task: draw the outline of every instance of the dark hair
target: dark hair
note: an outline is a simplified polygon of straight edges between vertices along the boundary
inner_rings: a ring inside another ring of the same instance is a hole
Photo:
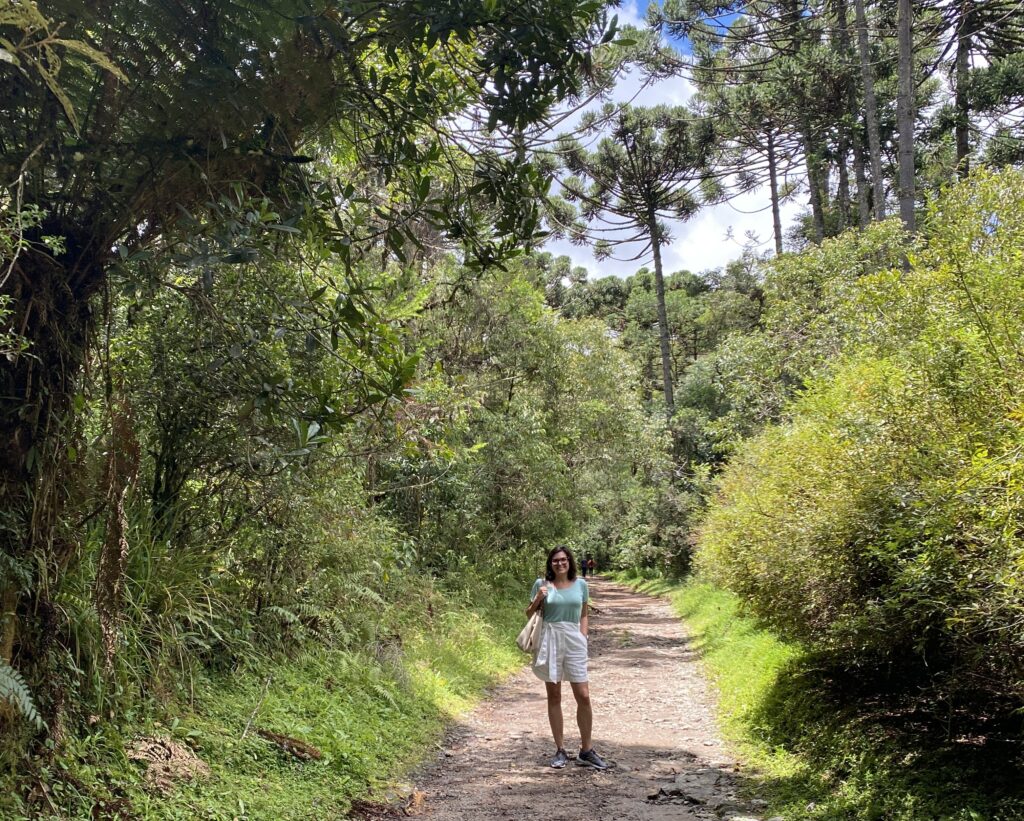
[[[575,580],[577,575],[577,569],[575,559],[569,548],[563,545],[558,545],[551,550],[547,557],[545,578],[549,581],[555,581],[555,575],[552,565],[552,560],[555,555],[560,552],[564,552],[568,558],[569,562],[568,577],[569,580]]]

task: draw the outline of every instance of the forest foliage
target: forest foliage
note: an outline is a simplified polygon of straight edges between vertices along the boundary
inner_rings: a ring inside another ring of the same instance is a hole
[[[772,276],[830,303],[827,322],[796,323],[790,310],[783,324],[766,323],[766,334],[801,334],[797,368],[806,388],[787,406],[781,420],[741,445],[727,465],[700,535],[700,564],[743,596],[760,616],[785,634],[827,650],[849,665],[926,664],[931,685],[971,698],[1020,699],[1023,676],[1019,626],[1024,602],[1021,593],[1021,487],[1020,352],[1022,305],[1020,257],[1024,180],[1018,171],[980,176],[948,192],[930,207],[908,271],[896,267],[860,271],[856,259],[874,257],[890,238],[869,233],[828,242],[819,251],[782,263]]]
[[[492,602],[496,611],[520,593],[546,547],[563,542],[609,566],[701,573],[732,589],[754,616],[822,659],[823,668],[878,681],[970,721],[994,717],[1018,735],[1022,691],[1021,378],[1024,179],[1021,175],[1022,23],[1013,3],[732,3],[672,0],[650,7],[647,29],[622,31],[611,3],[570,0],[329,3],[314,13],[302,2],[15,2],[0,11],[0,737],[12,808],[27,814],[46,811],[34,784],[78,740],[156,711],[163,696],[190,702],[206,676],[332,657],[385,700],[401,697],[403,634],[441,636],[460,603]],[[661,253],[678,222],[749,191],[765,191],[773,255],[751,240],[735,261],[711,271],[668,270]],[[628,71],[694,88],[685,107],[592,106],[573,133],[552,135],[553,111],[601,97]],[[540,249],[551,234],[592,246],[603,261],[629,251],[641,267],[631,276],[592,275]],[[795,201],[805,209],[785,232],[780,210]],[[88,788],[75,806],[66,812],[90,813]]]

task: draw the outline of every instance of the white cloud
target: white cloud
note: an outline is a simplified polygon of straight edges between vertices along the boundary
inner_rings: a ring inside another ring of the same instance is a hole
[[[769,196],[766,189],[740,195],[730,202],[703,209],[687,223],[676,223],[673,233],[674,239],[663,255],[666,272],[685,269],[697,272],[720,267],[740,256],[745,247],[753,247],[760,252],[774,249],[774,240]],[[791,224],[802,207],[800,203],[792,201],[781,205],[780,214],[783,231]]]
[[[614,11],[618,17],[619,25],[624,26],[628,25],[640,28],[645,26],[645,21],[646,7],[641,8],[640,3],[636,0],[628,0],[621,4],[619,8]]]
[[[598,110],[609,102],[641,106],[668,105],[684,105],[693,94],[694,88],[689,81],[681,77],[668,79],[653,83],[647,81],[639,70],[631,70],[620,79],[612,90],[607,95],[573,111],[560,120],[558,113],[550,119],[557,124],[547,132],[551,136],[572,132],[585,113]]]

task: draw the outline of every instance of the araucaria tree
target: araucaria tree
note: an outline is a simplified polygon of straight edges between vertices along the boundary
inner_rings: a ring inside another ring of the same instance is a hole
[[[597,257],[609,257],[616,247],[639,247],[631,259],[653,259],[666,416],[671,419],[675,410],[670,339],[672,333],[667,320],[661,248],[672,240],[666,219],[687,220],[695,214],[703,201],[716,197],[718,189],[710,166],[716,138],[711,123],[683,107],[660,106],[647,108],[609,105],[584,121],[582,133],[604,133],[594,149],[589,151],[577,138],[566,138],[558,146],[561,160],[570,175],[561,182],[567,203],[555,201],[551,213],[557,229],[568,233],[575,242],[590,242],[595,234],[604,237],[593,243]]]

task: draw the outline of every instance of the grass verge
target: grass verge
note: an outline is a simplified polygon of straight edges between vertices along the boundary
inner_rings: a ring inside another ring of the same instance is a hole
[[[421,604],[396,618],[402,629],[364,652],[322,649],[221,674],[209,673],[195,679],[189,695],[152,699],[138,715],[98,724],[90,731],[68,741],[61,755],[38,767],[26,792],[35,791],[30,815],[24,797],[16,805],[0,799],[0,818],[236,819],[246,821],[345,817],[354,798],[372,796],[384,799],[408,770],[433,752],[446,722],[471,707],[486,687],[524,663],[513,640],[521,622],[521,602],[456,603],[463,597],[434,594],[425,610]],[[172,738],[189,746],[211,769],[208,777],[179,784],[165,796],[144,787],[141,765],[130,761],[125,751],[136,736]],[[301,740],[323,753],[319,760],[301,761],[255,732],[257,728]]]
[[[766,815],[796,821],[856,820],[919,821],[938,818],[959,821],[1024,819],[1021,734],[1004,726],[983,734],[960,731],[932,705],[922,705],[890,682],[884,688],[839,671],[800,647],[786,643],[742,613],[738,599],[727,591],[693,580],[682,582],[624,572],[617,579],[644,593],[667,596],[693,635],[709,675],[718,687],[721,727],[750,772],[750,790],[770,802]]]

